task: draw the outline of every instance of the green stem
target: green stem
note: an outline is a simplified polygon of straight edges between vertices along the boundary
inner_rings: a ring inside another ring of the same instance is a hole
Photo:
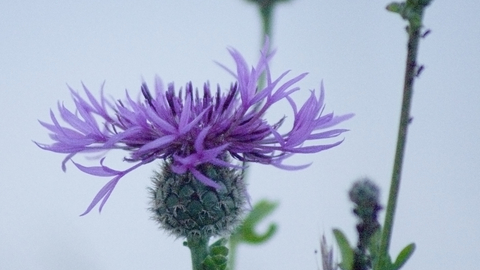
[[[208,247],[209,237],[205,237],[202,236],[198,237],[187,237],[187,245],[189,248],[191,252],[192,264],[192,269],[195,270],[202,270],[203,268],[202,264],[205,259],[208,255]]]
[[[390,189],[384,225],[383,226],[380,250],[380,259],[375,269],[382,269],[388,254],[392,231],[396,207],[400,186],[403,161],[405,149],[408,126],[411,120],[410,113],[414,80],[418,70],[416,62],[420,36],[421,24],[411,23],[409,29],[408,52],[407,51],[406,68],[404,81],[403,98],[398,135],[395,158]],[[418,12],[420,22],[423,15],[423,7]]]
[[[227,269],[229,270],[233,270],[235,269],[236,253],[239,242],[240,241],[238,241],[232,237],[229,241],[229,248],[228,261],[228,265]]]
[[[271,5],[260,6],[260,11],[262,19],[263,33],[262,38],[262,42],[261,46],[263,45],[265,41],[265,37],[267,37],[271,38],[271,33],[272,27],[271,29],[273,15],[272,17],[272,15],[275,3],[274,1]]]
[[[260,5],[260,12],[262,19],[262,28],[263,30],[261,39],[263,43],[259,44],[261,49],[265,43],[267,37],[268,38],[269,38],[271,45],[272,39],[272,35],[271,31],[272,29],[271,25],[272,25],[273,16],[272,16],[275,4],[275,1],[273,1],[268,4],[264,5],[265,6]],[[266,77],[264,72],[259,79],[258,85],[257,86],[259,90],[264,88],[266,81],[265,83]],[[267,49],[268,53],[270,48]],[[257,107],[254,109],[258,109],[258,105]]]

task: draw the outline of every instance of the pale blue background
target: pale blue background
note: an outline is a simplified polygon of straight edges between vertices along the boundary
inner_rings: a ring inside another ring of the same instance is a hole
[[[100,215],[95,211],[84,217],[79,217],[96,193],[109,180],[82,174],[69,163],[67,173],[60,170],[61,155],[40,150],[31,141],[49,142],[47,132],[38,124],[37,119],[48,120],[50,107],[55,109],[57,100],[73,106],[66,84],[80,90],[82,81],[96,94],[104,80],[106,93],[117,98],[123,97],[125,87],[135,94],[143,78],[152,84],[154,74],[158,74],[167,82],[175,81],[178,87],[191,80],[199,87],[206,80],[228,86],[232,78],[214,64],[214,60],[233,66],[225,47],[232,46],[240,50],[251,63],[257,59],[260,42],[259,20],[255,7],[239,0],[75,1],[14,1],[2,0],[0,6],[0,114],[0,270],[34,269],[95,269],[108,270],[131,269],[190,269],[189,251],[177,240],[160,231],[149,218],[147,192],[154,163],[128,175],[121,181]],[[327,110],[339,113],[355,112],[357,116],[342,126],[352,129],[341,146],[323,153],[292,158],[291,163],[316,162],[309,168],[300,172],[287,172],[266,166],[252,166],[249,189],[254,202],[262,198],[282,201],[281,205],[271,219],[279,222],[281,228],[274,240],[260,247],[241,246],[237,269],[317,269],[315,251],[324,232],[332,243],[331,228],[340,227],[354,240],[354,219],[345,193],[357,177],[370,176],[381,185],[385,202],[391,170],[398,122],[406,45],[405,23],[399,17],[383,10],[389,1],[359,0],[299,0],[279,6],[275,14],[274,46],[279,50],[271,66],[275,75],[289,68],[295,74],[307,71],[311,74],[299,84],[303,88],[294,98],[302,101],[323,79],[326,87]],[[433,32],[421,43],[419,61],[426,66],[416,85],[413,104],[414,120],[409,133],[403,180],[391,251],[396,255],[403,246],[416,241],[418,249],[405,269],[477,269],[480,252],[480,34],[480,1],[437,1],[426,12],[425,25]],[[273,119],[283,116],[284,112],[279,108],[268,115]]]

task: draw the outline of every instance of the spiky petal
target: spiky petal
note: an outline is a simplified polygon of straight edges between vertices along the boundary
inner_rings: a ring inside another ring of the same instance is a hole
[[[324,89],[322,84],[318,96],[313,90],[306,102],[299,107],[291,95],[298,90],[296,83],[305,77],[306,73],[287,79],[288,70],[273,80],[268,65],[274,54],[267,51],[268,42],[261,51],[261,56],[255,67],[250,67],[239,52],[234,49],[228,49],[236,65],[236,72],[222,66],[235,77],[236,81],[224,94],[218,86],[216,92],[212,91],[208,83],[204,84],[203,91],[195,90],[190,82],[177,93],[172,83],[165,90],[159,77],[155,77],[154,94],[151,93],[146,83],[141,86],[142,99],[135,101],[126,90],[126,96],[122,101],[110,102],[103,94],[103,89],[98,101],[85,86],[86,99],[70,88],[76,111],[72,111],[59,103],[58,108],[59,114],[50,113],[51,123],[39,122],[48,129],[54,143],[50,144],[35,143],[42,149],[67,155],[62,164],[64,171],[66,162],[78,154],[96,153],[101,159],[100,166],[89,167],[74,163],[81,171],[93,175],[113,178],[101,189],[84,214],[88,212],[101,201],[100,210],[113,190],[116,184],[124,175],[140,166],[158,159],[171,159],[171,170],[178,174],[190,173],[206,185],[218,188],[217,184],[198,170],[198,166],[205,164],[235,168],[240,166],[223,161],[221,157],[227,153],[239,161],[269,164],[288,170],[304,168],[306,166],[291,166],[282,164],[283,160],[297,153],[316,153],[339,145],[343,140],[323,144],[321,140],[337,137],[347,130],[333,127],[353,116],[352,114],[336,116],[332,113],[324,114]],[[263,116],[272,106],[282,100],[287,100],[293,113],[294,120],[292,127],[285,132],[280,131],[284,118],[270,124]],[[103,164],[107,151],[116,149],[125,150],[130,154],[124,159],[134,165],[124,170],[114,170]],[[266,87],[257,89],[259,79],[264,72],[266,76]],[[59,117],[66,123],[61,125]]]

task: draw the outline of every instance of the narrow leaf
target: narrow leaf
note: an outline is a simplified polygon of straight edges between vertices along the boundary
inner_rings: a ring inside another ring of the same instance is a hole
[[[378,260],[380,255],[379,248],[380,250],[381,238],[382,233],[381,229],[378,229],[371,237],[369,241],[368,249],[371,257],[372,263],[372,265],[377,265]]]
[[[407,261],[410,258],[414,251],[416,246],[414,245],[416,244],[412,243],[408,245],[399,253],[399,254],[397,258],[393,264],[392,269],[393,270],[397,270],[401,268]]]
[[[354,251],[351,247],[345,235],[338,229],[334,229],[333,232],[340,250],[341,254],[342,260],[339,266],[342,270],[352,270],[354,255]]]

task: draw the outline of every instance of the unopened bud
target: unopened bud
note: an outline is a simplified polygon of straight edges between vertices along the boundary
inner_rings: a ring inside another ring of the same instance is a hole
[[[159,222],[160,227],[178,237],[202,237],[221,236],[229,233],[239,224],[246,200],[245,185],[241,173],[237,170],[210,164],[201,164],[196,169],[209,178],[216,182],[221,188],[216,188],[208,186],[199,181],[189,172],[182,174],[176,174],[170,169],[171,162],[166,161],[162,168],[161,172],[156,172],[153,178],[154,187],[151,191],[152,197],[152,205],[151,210],[154,214],[153,219]]]

